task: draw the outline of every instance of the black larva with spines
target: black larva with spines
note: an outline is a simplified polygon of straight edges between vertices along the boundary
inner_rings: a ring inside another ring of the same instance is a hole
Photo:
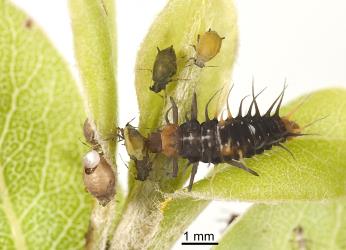
[[[246,167],[242,160],[244,158],[250,158],[257,154],[262,154],[265,150],[269,150],[274,146],[279,146],[288,151],[282,144],[289,138],[302,135],[299,126],[294,122],[289,120],[288,117],[280,117],[279,112],[284,93],[284,89],[265,114],[261,116],[256,101],[256,97],[253,90],[252,95],[253,99],[248,112],[245,116],[242,116],[242,105],[243,99],[240,105],[238,116],[232,117],[227,106],[229,115],[226,120],[209,119],[208,114],[208,104],[206,107],[206,121],[200,123],[197,119],[197,104],[196,95],[194,94],[191,110],[191,118],[184,123],[178,125],[178,108],[171,97],[173,116],[173,125],[166,119],[168,123],[159,133],[161,134],[161,152],[173,160],[173,176],[177,176],[177,158],[181,157],[189,160],[189,163],[193,165],[189,188],[191,190],[195,173],[199,162],[211,163],[215,164],[222,163],[227,163],[244,170],[254,175],[259,175],[254,171]],[[275,114],[271,114],[272,110],[277,103]],[[149,148],[154,147],[149,139]],[[254,106],[255,114],[251,114]],[[171,142],[173,137],[175,143]]]

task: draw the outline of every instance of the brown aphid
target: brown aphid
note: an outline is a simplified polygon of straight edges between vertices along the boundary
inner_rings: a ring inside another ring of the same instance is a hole
[[[194,62],[195,65],[201,68],[205,67],[205,63],[209,61],[217,55],[220,50],[222,44],[222,40],[226,37],[220,37],[216,31],[212,31],[210,28],[207,32],[205,32],[202,36],[198,35],[197,40],[197,45],[193,47],[196,49],[196,54],[194,58],[191,58]]]
[[[85,138],[87,142],[94,146],[98,144],[98,141],[97,143],[95,132],[92,127],[88,118],[87,118],[84,123],[83,128],[83,133]]]
[[[172,44],[171,46],[162,50],[161,50],[157,47],[158,52],[156,56],[152,72],[152,78],[153,82],[154,82],[152,86],[150,86],[150,90],[158,94],[161,90],[165,89],[167,84],[172,81],[172,76],[176,74],[177,69],[176,54]]]
[[[90,193],[99,201],[100,205],[105,206],[112,200],[115,194],[115,176],[111,166],[105,159],[105,158],[96,151],[92,150],[86,154],[83,160],[84,166],[84,175],[83,177],[84,183],[89,193]]]
[[[304,231],[302,227],[302,226],[299,225],[293,229],[293,242],[295,246],[295,249],[300,250],[307,250],[307,240],[304,235]]]
[[[25,28],[30,29],[32,28],[34,23],[32,19],[31,18],[27,18],[24,23]]]

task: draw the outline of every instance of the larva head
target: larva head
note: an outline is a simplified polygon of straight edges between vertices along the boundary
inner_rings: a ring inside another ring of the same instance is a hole
[[[103,206],[107,205],[113,198],[115,194],[115,176],[111,166],[105,159],[104,157],[100,155],[94,149],[86,154],[83,161],[84,163],[84,174],[83,178],[87,191],[92,194],[99,202]]]
[[[129,156],[132,158],[136,158],[138,160],[142,160],[145,154],[146,150],[145,139],[139,132],[139,131],[129,124],[127,124],[125,128],[122,131],[122,135],[125,141],[125,146]]]
[[[299,134],[301,133],[301,129],[299,125],[295,122],[285,117],[282,117],[282,122],[283,122],[287,132],[294,134]]]

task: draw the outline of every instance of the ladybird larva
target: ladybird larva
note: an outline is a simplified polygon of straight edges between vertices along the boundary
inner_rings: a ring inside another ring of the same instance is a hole
[[[264,115],[260,114],[256,99],[259,94],[255,96],[254,91],[254,87],[252,87],[252,102],[246,115],[242,116],[242,103],[244,99],[240,102],[239,112],[236,117],[232,117],[227,104],[228,116],[226,120],[214,118],[210,119],[208,113],[208,103],[205,109],[205,121],[200,123],[197,119],[197,97],[194,93],[191,108],[191,117],[181,124],[178,124],[178,109],[172,97],[170,99],[172,106],[166,114],[166,120],[167,124],[161,129],[155,132],[150,133],[145,141],[146,148],[152,153],[161,153],[172,160],[173,168],[173,176],[177,176],[178,170],[178,158],[181,157],[188,160],[190,165],[192,165],[192,170],[188,190],[191,190],[199,162],[211,163],[215,164],[226,163],[244,170],[253,175],[258,176],[257,172],[247,167],[242,160],[245,158],[249,158],[262,153],[266,150],[270,150],[274,146],[278,146],[290,152],[282,143],[288,139],[303,135],[299,125],[287,117],[280,117],[279,113],[286,86],[284,86],[284,89],[272,104]],[[171,109],[173,113],[173,122],[168,121],[168,113]],[[273,114],[271,113],[276,104],[277,106]],[[251,114],[254,107],[255,113]]]

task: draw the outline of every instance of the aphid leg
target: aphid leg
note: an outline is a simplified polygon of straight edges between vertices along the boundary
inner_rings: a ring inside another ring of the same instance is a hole
[[[165,116],[165,120],[167,124],[170,124],[170,122],[168,117],[169,113],[172,109],[172,107],[170,107],[166,112]]]
[[[221,37],[221,40],[225,39],[225,37]]]
[[[195,52],[196,50],[196,46],[194,44],[190,44],[190,46],[194,48]]]
[[[171,105],[172,103],[173,118],[173,124],[178,124],[178,108],[172,97],[170,97]]]
[[[157,51],[160,52],[159,46],[158,48],[157,46]]]
[[[238,114],[237,118],[238,117],[242,117],[242,105],[244,100],[248,97],[250,96],[248,95],[244,97],[243,97],[240,103]]]
[[[172,176],[173,178],[177,177],[178,173],[178,160],[175,156],[173,159],[172,157],[172,161],[173,169]]]
[[[198,111],[197,107],[197,103],[196,92],[195,93],[194,91],[193,96],[191,107],[191,120],[197,120]]]
[[[197,42],[199,42],[200,38],[200,34],[198,34],[197,37]]]
[[[233,118],[230,110],[229,104],[229,100],[230,94],[234,86],[235,85],[232,85],[227,95],[227,113],[228,111],[227,119],[231,119]]]
[[[148,69],[140,68],[135,69],[138,70],[143,70],[144,72],[144,70],[148,71],[153,72],[152,69]]]
[[[206,121],[210,121],[209,115],[208,112],[208,107],[210,103],[213,99],[223,88],[220,89],[213,94],[213,95],[209,100],[206,105],[205,110],[205,117]]]
[[[195,175],[196,175],[198,166],[198,161],[197,163],[193,163],[191,173],[189,184],[188,189],[189,193],[192,189],[193,184]]]
[[[284,85],[284,87],[281,93],[280,94],[275,100],[272,104],[267,111],[264,116],[265,116],[269,117],[273,108],[278,100],[284,95],[284,92],[287,87],[287,85]]]
[[[255,171],[245,166],[246,165],[241,162],[233,160],[229,160],[229,161],[226,162],[233,166],[237,167],[244,170],[253,175],[258,176],[260,175]]]
[[[294,155],[287,147],[280,143],[276,144],[276,145],[283,149],[291,155],[294,160],[296,160],[295,156]]]
[[[211,28],[210,29],[209,27],[208,32],[211,32]]]

